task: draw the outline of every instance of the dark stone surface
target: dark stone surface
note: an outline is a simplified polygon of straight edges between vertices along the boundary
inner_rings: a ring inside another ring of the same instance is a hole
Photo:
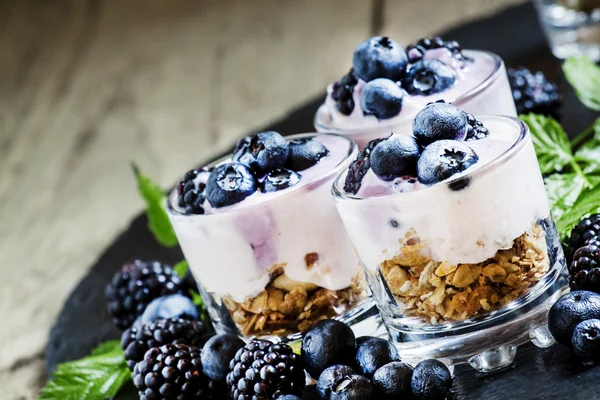
[[[156,259],[173,264],[182,258],[180,250],[162,248],[153,238],[147,229],[145,216],[141,215],[134,219],[129,228],[114,241],[75,289],[67,301],[51,333],[47,350],[47,370],[52,371],[58,363],[82,357],[101,341],[120,337],[119,333],[113,326],[107,314],[104,299],[104,288],[121,265],[134,258]],[[515,362],[509,369],[494,374],[481,375],[464,366],[457,368],[454,387],[457,399],[552,399],[556,398],[591,399],[598,398],[597,382],[600,378],[600,368],[586,368],[571,356],[569,351],[558,345],[542,351],[529,344],[519,348]],[[578,101],[562,74],[559,62],[550,55],[532,7],[525,5],[511,8],[500,14],[487,19],[473,22],[443,34],[443,38],[456,40],[466,48],[486,49],[495,52],[505,59],[507,66],[525,66],[535,70],[541,70],[552,80],[558,83],[565,102],[563,124],[572,137],[592,123],[598,114],[584,108]],[[290,113],[287,117],[267,128],[287,134],[313,131],[313,115],[324,97],[320,97]],[[118,398],[123,399],[133,399],[137,397],[131,387]]]

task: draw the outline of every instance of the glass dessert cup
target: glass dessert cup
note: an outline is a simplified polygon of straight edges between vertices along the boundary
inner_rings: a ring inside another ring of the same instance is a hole
[[[443,92],[425,96],[404,94],[403,107],[399,115],[390,119],[378,120],[373,116],[364,117],[360,115],[362,122],[356,119],[350,123],[342,125],[335,122],[329,107],[325,104],[320,106],[314,118],[314,125],[317,132],[338,134],[346,136],[355,141],[362,150],[369,141],[389,135],[392,131],[398,133],[411,131],[412,123],[415,116],[427,103],[442,99],[453,104],[466,112],[476,115],[504,115],[516,117],[517,114],[504,63],[500,57],[493,53],[485,51],[465,50],[464,54],[469,57],[475,57],[484,58],[492,64],[489,75],[481,77],[481,82],[470,90],[462,93],[458,85]],[[355,93],[355,103],[358,104],[358,95]],[[353,115],[362,112],[355,110]]]
[[[237,334],[244,339],[255,337],[296,339],[315,322],[324,318],[337,318],[347,323],[362,334],[373,334],[380,324],[365,281],[354,251],[331,198],[330,189],[334,177],[347,166],[358,150],[356,145],[346,138],[336,135],[301,134],[287,137],[288,140],[314,138],[329,147],[335,144],[331,164],[323,164],[323,160],[301,174],[320,165],[328,170],[319,171],[302,184],[274,193],[256,193],[228,209],[213,213],[189,215],[177,207],[177,190],[169,195],[167,207],[169,217],[191,271],[199,285],[200,293],[217,332]],[[230,155],[208,164],[209,168],[230,161]],[[264,201],[253,196],[267,196]],[[248,205],[243,203],[254,198]]]
[[[512,363],[519,345],[531,340],[537,347],[549,347],[554,341],[546,326],[548,309],[568,286],[564,257],[550,213],[546,193],[530,135],[524,123],[513,117],[480,117],[485,126],[496,124],[515,132],[504,151],[487,162],[466,171],[440,183],[414,191],[370,196],[357,196],[346,193],[343,188],[346,172],[337,177],[332,190],[338,211],[354,245],[384,323],[403,360],[412,364],[426,358],[438,358],[450,365],[468,363],[477,370],[486,372],[502,368]]]

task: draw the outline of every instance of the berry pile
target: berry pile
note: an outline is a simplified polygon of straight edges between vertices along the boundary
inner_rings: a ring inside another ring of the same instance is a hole
[[[556,84],[548,81],[542,72],[537,72],[533,73],[524,67],[513,69],[508,69],[507,73],[516,107],[519,114],[535,113],[550,116],[556,119],[560,119],[560,111],[562,104],[562,100],[557,88]]]
[[[482,123],[471,115],[450,104],[442,100],[429,104],[416,115],[413,121],[413,136],[393,134],[386,138],[373,140],[361,151],[350,165],[345,180],[344,190],[349,193],[358,194],[364,177],[370,168],[379,179],[385,181],[392,181],[397,178],[417,177],[422,184],[431,185],[444,181],[474,165],[479,159],[477,155],[466,142],[485,138],[489,133]],[[449,183],[450,190],[458,191],[468,186],[468,178]]]

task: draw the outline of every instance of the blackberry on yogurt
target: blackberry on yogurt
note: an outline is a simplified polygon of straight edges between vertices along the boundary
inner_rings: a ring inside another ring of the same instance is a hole
[[[355,106],[353,97],[355,85],[359,82],[352,68],[349,73],[345,75],[338,81],[334,83],[332,88],[331,97],[335,100],[337,109],[344,115],[350,115],[354,109]]]

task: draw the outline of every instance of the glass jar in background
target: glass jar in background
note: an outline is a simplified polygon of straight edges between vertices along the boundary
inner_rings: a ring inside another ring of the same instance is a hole
[[[513,361],[518,346],[530,340],[539,347],[547,347],[555,342],[546,327],[548,309],[567,286],[565,261],[554,224],[551,217],[544,185],[529,132],[525,124],[514,117],[477,117],[490,131],[489,138],[468,143],[485,162],[447,180],[428,187],[419,184],[414,178],[395,183],[392,192],[366,176],[358,196],[344,192],[345,172],[334,181],[333,193],[338,211],[356,249],[384,323],[403,360],[412,363],[436,357],[451,365],[467,362],[479,371],[489,371],[504,367]]]

